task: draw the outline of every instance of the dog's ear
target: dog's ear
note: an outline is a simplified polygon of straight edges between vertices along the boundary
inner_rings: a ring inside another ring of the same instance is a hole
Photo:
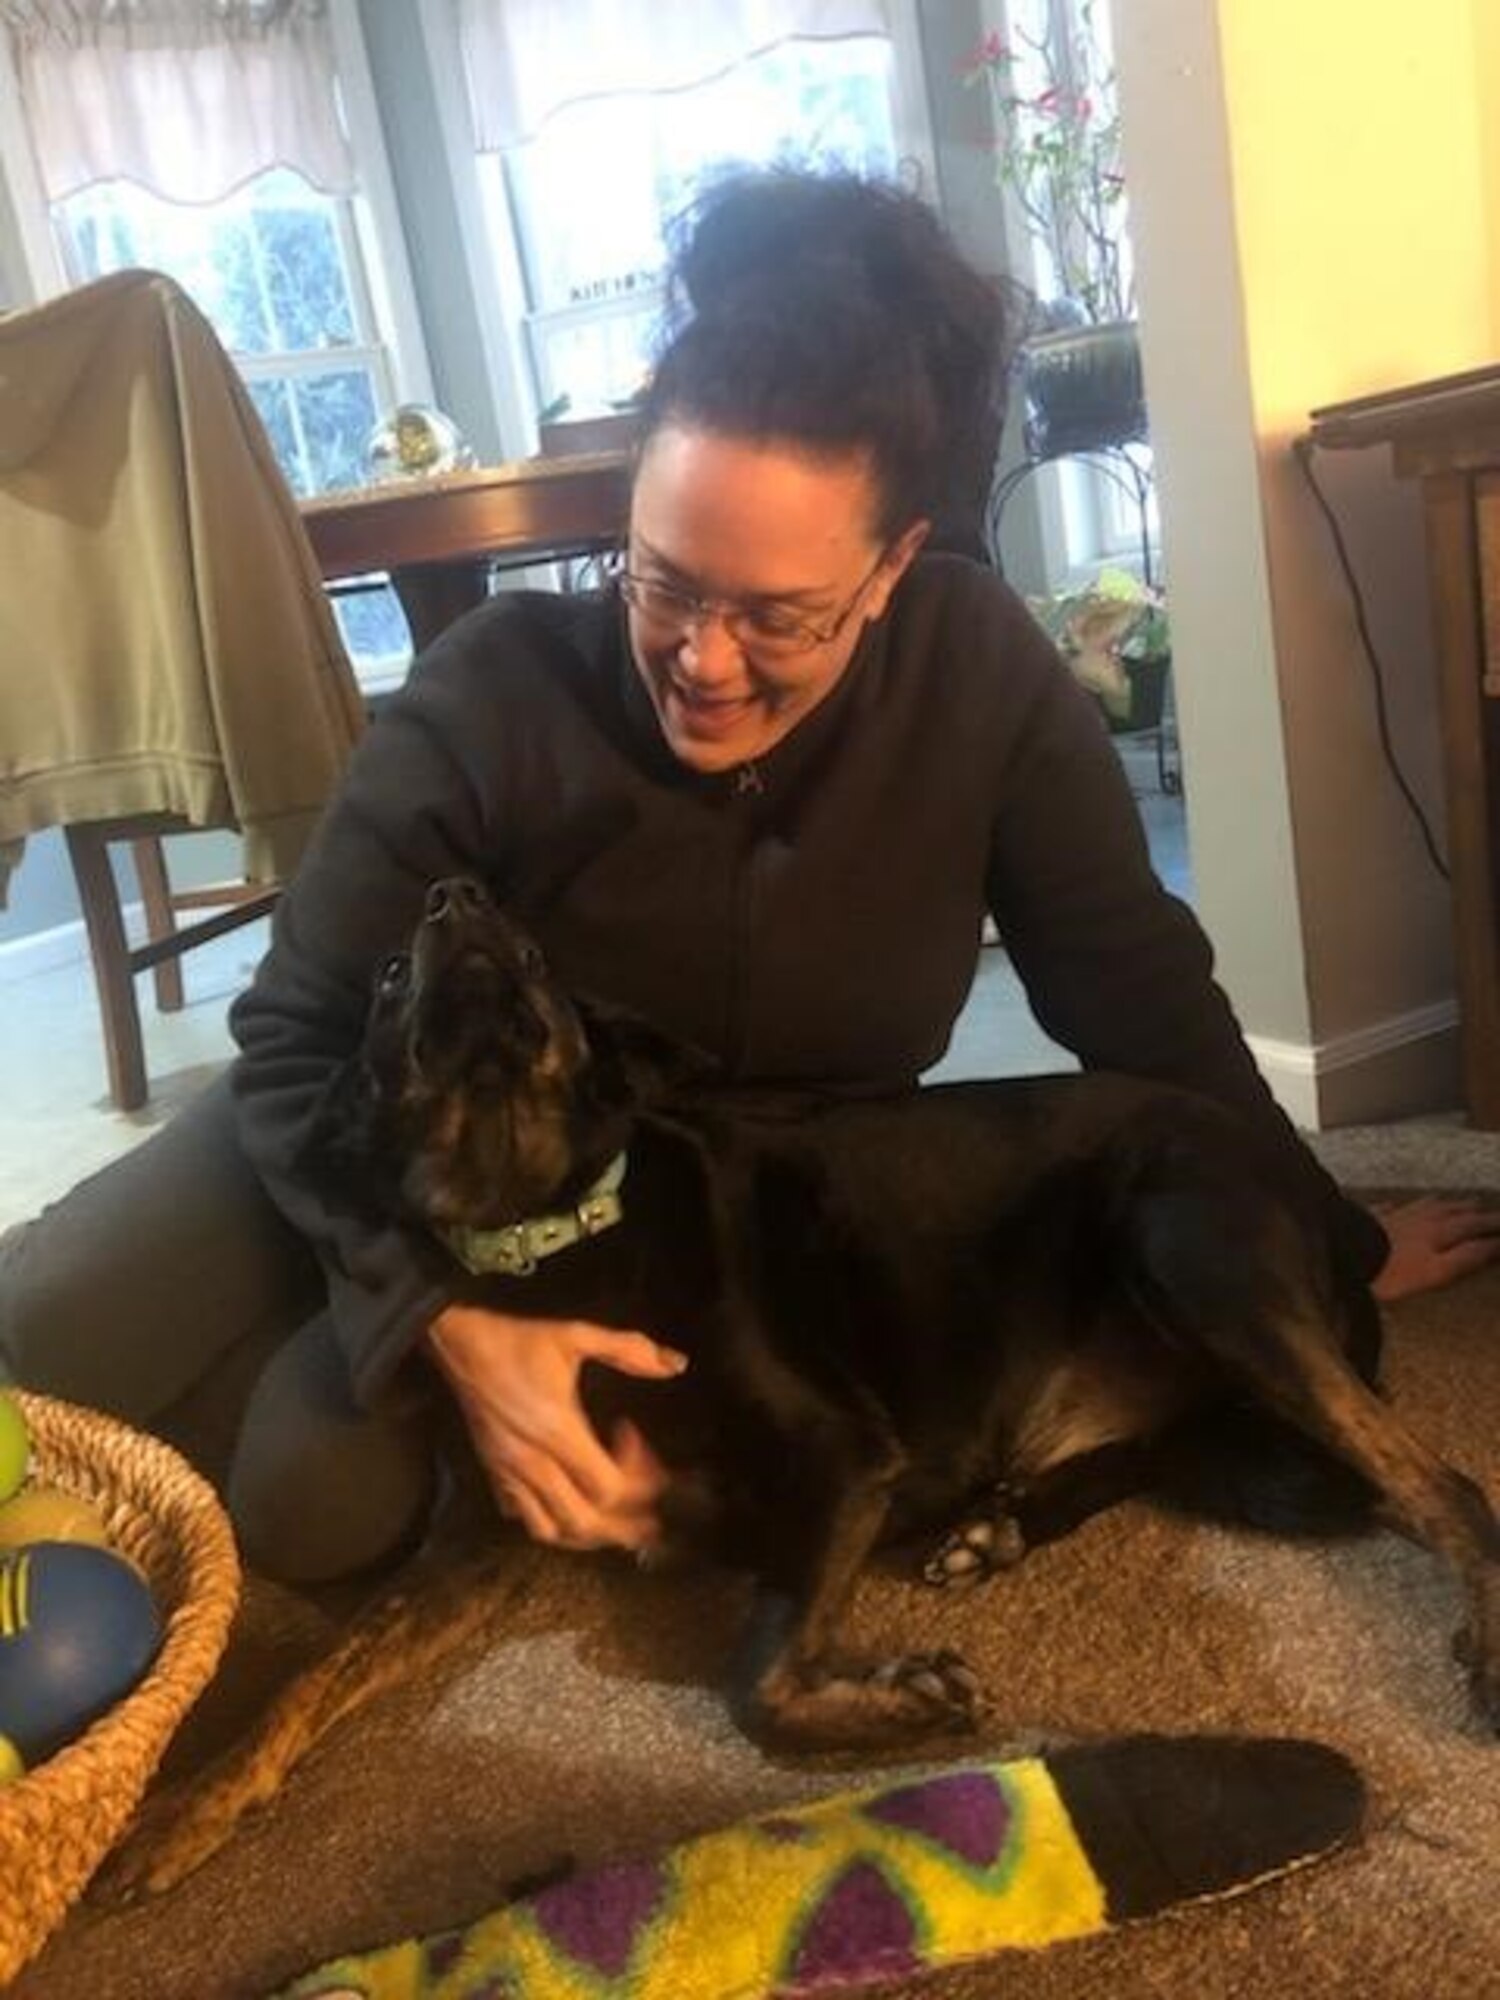
[[[316,1106],[300,1152],[299,1164],[320,1180],[350,1187],[368,1177],[379,1154],[378,1131],[381,1109],[381,1095],[376,1078],[363,1054],[357,1054],[342,1064],[332,1076]]]
[[[719,1074],[716,1062],[703,1050],[665,1034],[634,1013],[611,1002],[584,997],[574,1002],[589,1045],[593,1086],[601,1103],[613,1108],[634,1108],[708,1083]]]

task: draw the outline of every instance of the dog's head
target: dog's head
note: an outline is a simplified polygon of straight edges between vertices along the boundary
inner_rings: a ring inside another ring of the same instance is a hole
[[[535,941],[471,879],[452,878],[434,883],[408,948],[388,958],[377,973],[360,1056],[339,1081],[328,1106],[322,1151],[330,1165],[354,1166],[404,1212],[430,1225],[498,1228],[576,1200],[625,1144],[633,1111],[666,1088],[681,1067],[680,1050],[641,1022],[574,998],[551,973]]]

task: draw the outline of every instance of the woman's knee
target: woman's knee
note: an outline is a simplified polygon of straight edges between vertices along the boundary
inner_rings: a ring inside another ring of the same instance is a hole
[[[38,1391],[105,1408],[138,1422],[147,1422],[201,1378],[247,1331],[279,1316],[288,1331],[317,1307],[321,1286],[313,1254],[272,1206],[238,1146],[227,1079],[221,1079],[142,1145],[79,1185],[0,1243],[0,1374]]]
[[[309,1323],[274,1357],[255,1386],[228,1478],[226,1499],[244,1557],[254,1571],[292,1585],[326,1583],[376,1569],[398,1559],[419,1540],[431,1517],[437,1488],[436,1428],[430,1403],[417,1397],[377,1412],[361,1410],[353,1401],[343,1359],[326,1313]]]

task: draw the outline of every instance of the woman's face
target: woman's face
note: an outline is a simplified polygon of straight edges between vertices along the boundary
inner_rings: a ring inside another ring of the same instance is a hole
[[[791,449],[668,424],[645,445],[634,486],[625,591],[633,656],[671,749],[683,763],[705,774],[729,769],[763,755],[824,699],[844,675],[865,624],[882,613],[898,580],[927,532],[918,522],[887,549],[876,532],[877,494],[864,457],[814,458]]]

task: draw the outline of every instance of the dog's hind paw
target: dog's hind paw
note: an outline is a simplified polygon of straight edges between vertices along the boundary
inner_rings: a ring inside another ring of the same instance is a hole
[[[923,1563],[921,1574],[925,1583],[940,1588],[977,1583],[1001,1569],[1015,1566],[1023,1559],[1027,1547],[1019,1521],[999,1501],[991,1510],[964,1521],[946,1535]]]

